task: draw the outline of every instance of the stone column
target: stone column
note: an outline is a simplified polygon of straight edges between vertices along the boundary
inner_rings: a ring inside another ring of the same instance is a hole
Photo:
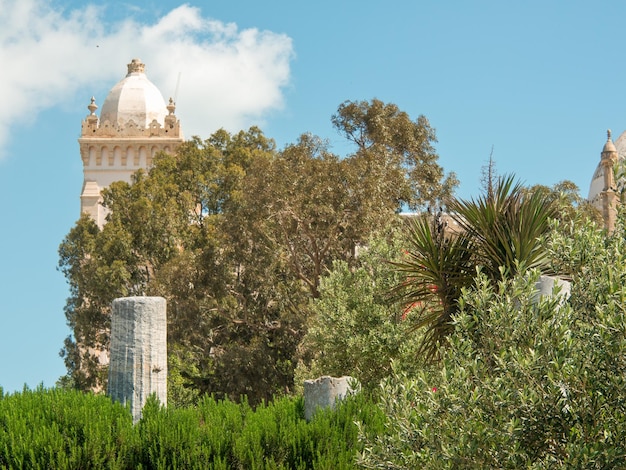
[[[108,394],[111,398],[124,404],[130,403],[134,424],[141,418],[141,411],[148,397],[154,393],[163,405],[167,405],[167,356],[166,301],[160,297],[127,297],[114,300],[112,306],[110,362],[109,369]]]

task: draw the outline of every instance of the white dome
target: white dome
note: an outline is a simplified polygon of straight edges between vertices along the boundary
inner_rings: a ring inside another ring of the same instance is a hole
[[[167,113],[165,102],[162,95],[156,86],[150,82],[144,72],[145,66],[140,59],[133,59],[128,66],[128,74],[111,89],[102,106],[100,118],[101,124],[108,120],[112,125],[125,126],[131,119],[139,128],[147,128],[154,119],[160,124],[164,126],[164,119]]]
[[[596,206],[601,205],[599,197],[604,188],[604,169],[601,164],[598,164],[594,173],[592,179],[589,190],[588,196],[588,200]]]

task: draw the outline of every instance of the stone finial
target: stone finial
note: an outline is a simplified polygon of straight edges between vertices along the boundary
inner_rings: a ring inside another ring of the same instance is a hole
[[[168,103],[167,108],[168,110],[170,115],[173,115],[175,111],[176,107],[176,103],[174,101],[172,97],[170,97],[169,100],[169,105]]]
[[[169,114],[164,118],[165,127],[170,129],[174,129],[176,125],[177,119],[174,113],[176,108],[176,105],[173,99],[170,96],[169,103],[166,107],[169,112]]]
[[[610,129],[607,129],[607,140],[605,144],[603,149],[603,153],[606,152],[617,152],[616,148],[611,138],[612,134]]]
[[[87,107],[90,112],[87,116],[83,125],[82,134],[83,135],[89,134],[96,131],[98,126],[98,117],[94,112],[99,108],[95,103],[95,97],[92,96],[90,104]]]
[[[92,95],[90,104],[86,107],[89,109],[90,113],[91,116],[95,115],[95,111],[99,108],[98,107],[95,103],[95,96],[94,98]]]
[[[131,63],[127,64],[128,70],[128,74],[135,73],[145,73],[145,64],[140,60],[142,59],[134,58],[136,59],[132,59]]]

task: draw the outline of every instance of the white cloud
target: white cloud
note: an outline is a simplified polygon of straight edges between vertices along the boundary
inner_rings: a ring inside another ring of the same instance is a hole
[[[0,156],[13,127],[35,119],[42,110],[58,105],[80,92],[94,93],[98,90],[110,88],[126,74],[126,64],[137,56],[145,63],[148,76],[162,92],[166,100],[174,94],[179,76],[180,82],[177,98],[177,112],[187,136],[196,134],[207,138],[210,132],[222,127],[234,131],[259,122],[267,111],[280,108],[283,103],[283,90],[290,80],[290,62],[293,57],[292,41],[287,35],[253,29],[239,30],[236,25],[203,17],[199,9],[186,5],[174,9],[152,24],[143,24],[131,19],[112,24],[106,22],[105,9],[93,6],[67,12],[57,11],[45,0],[0,0]],[[96,96],[98,104],[102,104],[106,96]],[[88,104],[89,95],[83,101]]]

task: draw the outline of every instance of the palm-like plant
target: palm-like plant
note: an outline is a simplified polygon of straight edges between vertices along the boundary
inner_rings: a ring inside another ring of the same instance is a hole
[[[549,231],[549,220],[556,215],[554,204],[541,193],[529,193],[511,176],[499,179],[490,192],[476,199],[454,201],[450,204],[451,216],[461,228],[457,233],[448,231],[440,216],[420,218],[410,224],[408,239],[408,248],[403,261],[395,264],[404,275],[405,281],[393,289],[394,298],[400,298],[407,309],[417,313],[415,328],[426,328],[421,351],[431,360],[437,356],[438,346],[452,330],[451,317],[458,309],[458,302],[462,289],[473,284],[477,268],[487,274],[494,283],[504,276],[513,276],[518,272],[533,268],[546,272],[549,268],[548,254],[542,238]]]
[[[471,239],[475,249],[474,263],[495,282],[503,276],[513,276],[518,272],[536,268],[544,272],[548,269],[549,261],[543,238],[550,228],[550,219],[556,217],[556,205],[541,192],[528,193],[520,183],[515,181],[513,176],[499,178],[492,192],[470,201],[458,200],[452,201],[450,208],[455,220]]]
[[[413,329],[425,328],[425,333],[420,352],[428,359],[435,359],[439,345],[451,331],[451,318],[457,309],[457,301],[463,288],[471,285],[475,273],[472,260],[471,239],[464,233],[452,234],[446,233],[445,224],[440,217],[421,217],[411,222],[408,235],[408,247],[401,262],[395,263],[396,268],[402,273],[405,280],[393,289],[392,295],[405,305],[403,317],[410,312],[412,316],[417,315]]]

